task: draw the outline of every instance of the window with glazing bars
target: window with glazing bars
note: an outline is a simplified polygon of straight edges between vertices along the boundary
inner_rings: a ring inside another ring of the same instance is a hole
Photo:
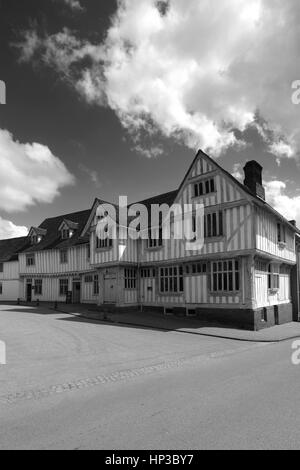
[[[215,188],[215,181],[213,177],[212,179],[211,179],[194,184],[194,197],[199,197],[212,193],[214,193],[216,189]]]
[[[212,262],[212,268],[211,277],[212,275],[211,283],[213,292],[234,292],[240,290],[240,268],[239,261],[230,260],[227,261]]]
[[[42,291],[43,283],[42,279],[36,279],[34,283],[35,290],[35,294],[38,295],[42,295]]]
[[[180,293],[184,291],[184,286],[183,267],[168,267],[164,268],[160,268],[160,293]]]
[[[137,273],[135,269],[125,269],[125,289],[136,289],[137,285]]]
[[[98,275],[94,275],[93,282],[93,289],[94,295],[98,295],[99,293],[99,277]]]
[[[207,238],[219,237],[224,235],[223,220],[223,214],[222,210],[217,212],[209,213],[204,216],[204,237]]]
[[[64,296],[68,293],[69,283],[68,279],[60,279],[59,282],[59,288],[60,296]]]
[[[99,249],[108,249],[112,247],[113,245],[113,240],[110,238],[103,239],[98,237],[96,237],[96,248]]]

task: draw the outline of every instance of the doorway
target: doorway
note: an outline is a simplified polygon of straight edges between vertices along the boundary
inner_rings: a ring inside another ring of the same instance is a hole
[[[104,279],[104,303],[113,304],[117,303],[117,283],[116,276],[114,275],[106,275]]]
[[[77,281],[75,282],[73,282],[72,299],[73,304],[79,304],[81,300],[81,283]]]
[[[27,283],[26,286],[26,300],[27,302],[31,302],[32,300],[32,283]]]

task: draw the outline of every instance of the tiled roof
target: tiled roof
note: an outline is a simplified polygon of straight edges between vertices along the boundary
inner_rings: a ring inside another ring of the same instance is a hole
[[[89,217],[91,209],[82,211],[47,219],[41,224],[39,228],[46,230],[47,232],[40,243],[34,246],[30,246],[22,251],[27,253],[34,252],[43,251],[53,249],[61,249],[68,248],[72,246],[83,244],[89,242],[89,238],[80,236],[85,225]],[[78,225],[76,226],[78,227],[73,237],[66,240],[62,240],[59,228],[64,220],[68,220]]]
[[[26,237],[20,237],[22,238],[17,238],[5,240],[0,240],[0,262],[15,261],[18,259],[18,252],[23,250],[24,249],[25,249],[28,244],[28,238]]]

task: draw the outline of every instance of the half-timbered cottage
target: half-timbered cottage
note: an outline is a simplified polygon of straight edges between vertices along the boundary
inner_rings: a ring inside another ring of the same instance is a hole
[[[31,228],[28,238],[30,243],[27,248],[19,253],[19,264],[22,299],[30,302],[35,300],[64,302],[70,293],[69,301],[76,303],[98,303],[98,290],[97,273],[91,266],[90,261],[89,236],[82,237],[82,231],[90,215],[90,210],[86,210],[53,218],[47,219],[37,228]],[[93,289],[96,282],[97,288]]]
[[[39,227],[30,229],[26,249],[18,249],[19,295],[24,301],[65,301],[67,295],[69,301],[102,305],[113,305],[119,308],[159,309],[165,313],[180,312],[189,315],[196,315],[206,320],[238,325],[246,328],[257,329],[298,319],[299,303],[299,280],[295,281],[300,255],[296,248],[299,232],[294,222],[290,222],[272,208],[265,200],[265,193],[262,182],[262,167],[255,161],[246,163],[244,184],[238,181],[207,155],[199,151],[178,189],[172,192],[139,202],[149,209],[154,205],[183,206],[196,203],[204,205],[204,244],[196,250],[187,249],[186,239],[154,237],[134,239],[128,236],[128,227],[118,222],[116,239],[108,238],[104,240],[97,237],[98,209],[104,202],[96,199],[91,209],[46,220]]]
[[[8,240],[0,240],[0,301],[12,301],[22,296],[18,256],[18,252],[25,248],[28,242],[27,236]]]

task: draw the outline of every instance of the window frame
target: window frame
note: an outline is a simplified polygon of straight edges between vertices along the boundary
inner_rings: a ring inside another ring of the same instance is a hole
[[[210,289],[211,293],[216,295],[220,294],[225,295],[232,295],[241,291],[241,264],[239,260],[235,259],[226,259],[228,260],[211,261],[211,284]]]
[[[111,238],[104,238],[106,239],[99,238],[96,234],[96,251],[104,251],[109,250],[113,248],[113,239]]]
[[[225,236],[224,217],[224,213],[223,209],[218,211],[214,211],[205,213],[204,218],[204,240],[208,239],[221,238]]]
[[[155,272],[155,268],[142,268],[141,271],[141,279],[154,279],[156,277]]]
[[[137,288],[137,270],[134,268],[125,268],[124,271],[124,289],[127,290],[136,290]]]
[[[185,266],[185,272],[187,276],[196,276],[207,275],[208,269],[207,262],[193,262],[195,263],[191,263]]]
[[[159,268],[159,293],[162,295],[182,295],[184,292],[184,271],[183,266],[176,265],[174,266],[163,267]]]
[[[268,267],[268,292],[271,293],[275,293],[279,292],[280,288],[280,264],[278,263],[270,263]]]
[[[35,264],[35,254],[26,254],[26,267],[31,267],[35,266],[36,262]],[[32,260],[32,262],[28,262],[31,260]]]
[[[68,251],[67,249],[61,249],[60,252],[60,264],[68,264],[69,260]]]
[[[41,279],[35,279],[34,282],[34,289],[35,295],[42,296],[43,294],[43,280]]]
[[[100,294],[99,276],[98,274],[97,274],[96,273],[93,277],[93,295],[96,296]]]
[[[66,296],[69,291],[69,279],[67,278],[60,278],[59,281],[59,296],[62,297]],[[66,287],[66,291],[64,293],[64,288],[62,287]]]
[[[61,232],[61,236],[62,240],[69,240],[67,239],[71,238],[71,233],[70,229],[62,229]]]
[[[209,177],[211,178],[201,180],[193,183],[193,192],[194,198],[198,198],[213,194],[217,192],[216,190],[216,186],[215,177]]]

